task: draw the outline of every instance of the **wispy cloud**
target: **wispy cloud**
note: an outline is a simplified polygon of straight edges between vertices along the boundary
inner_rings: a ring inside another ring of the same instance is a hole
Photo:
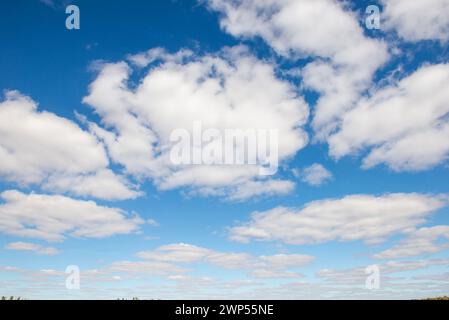
[[[30,251],[40,255],[55,255],[61,253],[59,252],[61,251],[56,248],[52,247],[48,247],[42,246],[38,244],[26,242],[13,242],[13,243],[6,244],[5,249],[11,250],[26,251]]]

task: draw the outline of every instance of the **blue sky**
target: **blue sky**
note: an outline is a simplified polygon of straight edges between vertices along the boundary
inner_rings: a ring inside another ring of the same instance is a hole
[[[65,26],[67,2],[26,0],[3,3],[0,12],[0,71],[0,243],[0,294],[43,299],[140,297],[145,298],[314,298],[388,299],[425,297],[448,294],[449,254],[448,196],[449,112],[449,4],[447,0],[419,1],[392,0],[339,2],[334,0],[273,2],[212,0],[208,1],[75,1],[80,10],[80,30],[68,30]],[[169,133],[178,128],[190,130],[192,121],[200,120],[209,128],[279,129],[279,168],[275,176],[259,177],[250,166],[189,165],[178,167],[168,161]],[[66,289],[67,265],[77,265],[81,271],[80,290]],[[365,22],[367,5],[380,7],[380,29],[367,29]],[[365,268],[377,264],[381,280],[379,289],[367,290]]]

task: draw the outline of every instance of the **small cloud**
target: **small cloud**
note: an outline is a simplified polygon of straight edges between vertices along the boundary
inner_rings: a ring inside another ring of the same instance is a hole
[[[92,200],[88,201],[74,199],[64,196],[31,193],[27,194],[14,190],[10,190],[0,193],[0,201],[0,232],[15,236],[34,238],[49,241],[62,241],[68,236],[88,238],[104,238],[119,234],[128,234],[138,232],[140,227],[145,222],[135,213],[129,213],[119,208],[101,206]],[[56,220],[55,212],[59,213]]]
[[[332,173],[323,166],[320,164],[315,163],[315,164],[305,168],[301,174],[293,172],[295,176],[298,174],[301,176],[301,180],[306,183],[313,186],[319,186],[333,179],[333,177]]]
[[[86,51],[87,49],[88,51],[93,49],[98,46],[98,43],[96,42],[92,43],[88,43],[85,47]]]
[[[292,169],[291,170],[291,171],[294,177],[299,178],[300,178],[300,176],[301,172],[299,168],[294,168]]]
[[[53,0],[40,0],[40,2],[48,6],[53,8],[54,6],[55,8],[55,4]]]

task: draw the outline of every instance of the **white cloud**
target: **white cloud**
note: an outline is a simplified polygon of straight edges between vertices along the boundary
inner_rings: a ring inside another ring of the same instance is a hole
[[[360,240],[370,243],[377,243],[383,241],[388,237],[395,234],[405,232],[424,222],[431,213],[445,206],[448,198],[441,196],[434,196],[411,193],[413,194],[389,194],[381,196],[361,195],[353,195],[338,199],[316,201],[306,204],[303,208],[298,210],[280,207],[264,212],[257,212],[252,214],[251,221],[230,229],[230,236],[233,240],[245,242],[252,239],[261,240],[279,240],[291,244],[300,244],[321,243],[331,241],[351,241]]]
[[[170,189],[186,187],[199,194],[225,195],[232,199],[238,200],[256,195],[283,193],[292,190],[292,183],[259,176],[259,167],[250,165],[229,166],[185,165],[175,165],[170,162],[169,152],[174,143],[169,140],[174,129],[184,129],[191,133],[194,122],[201,122],[203,129],[213,128],[222,131],[226,129],[272,129],[279,130],[279,161],[288,160],[307,144],[307,135],[301,128],[308,118],[308,105],[297,94],[294,86],[276,77],[273,65],[259,60],[250,54],[245,47],[224,48],[219,54],[198,56],[183,50],[171,55],[162,49],[153,49],[146,53],[140,54],[137,63],[141,68],[150,63],[150,67],[144,78],[139,80],[136,88],[130,88],[128,84],[132,69],[125,61],[101,66],[98,76],[90,86],[89,94],[83,101],[93,107],[102,119],[102,126],[91,124],[91,131],[104,141],[112,160],[124,166],[126,172],[136,176],[152,179],[160,189]],[[136,56],[129,56],[131,60],[136,64]]]
[[[177,52],[173,54],[167,52],[164,48],[157,47],[147,50],[149,51],[138,53],[139,54],[128,55],[127,58],[132,64],[140,68],[143,68],[156,61],[161,60],[166,62],[181,63],[187,59],[192,58],[194,54],[191,50],[186,49],[182,49]]]
[[[307,255],[295,254],[276,254],[278,255],[264,256],[260,256],[261,261],[268,263],[271,267],[275,269],[280,268],[295,267],[304,265],[309,263],[313,261],[313,257]]]
[[[395,278],[391,277],[392,274],[420,270],[436,266],[449,266],[449,259],[428,259],[426,260],[395,261],[390,261],[377,265],[381,274],[381,287],[386,287],[393,284],[393,289],[395,286],[393,281]],[[335,270],[333,269],[322,269],[316,272],[316,276],[328,282],[336,284],[344,285],[357,284],[361,285],[365,283],[367,276],[365,272],[366,266],[352,268]]]
[[[106,169],[109,161],[103,146],[94,136],[83,130],[73,122],[46,111],[38,111],[36,102],[16,91],[7,91],[5,100],[0,103],[0,170],[0,176],[9,181],[17,182],[21,185],[41,184],[45,190],[64,192],[70,192],[77,195],[90,196],[112,200],[130,198],[135,198],[139,193],[129,188],[124,178],[117,176],[111,171]]]
[[[379,90],[370,97],[360,101],[355,109],[345,114],[340,129],[329,139],[330,153],[333,157],[338,158],[349,154],[353,154],[368,148],[372,148],[363,161],[363,167],[368,168],[384,163],[394,170],[398,171],[407,170],[424,170],[444,162],[447,158],[449,151],[449,125],[447,116],[449,111],[449,65],[445,64],[425,66],[396,84]]]
[[[418,270],[435,266],[449,266],[449,259],[419,259],[421,260],[399,261],[389,261],[381,265],[382,272],[389,273],[396,273],[409,271]]]
[[[160,226],[158,222],[156,220],[152,219],[147,219],[146,222],[148,225],[155,227],[159,227]]]
[[[213,188],[215,187],[201,187],[192,192],[188,193],[190,195],[215,196],[220,196],[224,197],[228,200],[236,202],[243,201],[250,198],[254,198],[264,196],[284,195],[289,193],[295,189],[295,185],[291,180],[270,179],[269,180],[255,181],[248,181],[227,187]]]
[[[297,268],[310,263],[314,260],[314,257],[308,255],[294,254],[282,254],[267,256],[254,256],[246,253],[236,252],[221,252],[188,244],[180,243],[178,244],[164,245],[155,250],[138,252],[138,257],[152,261],[170,263],[186,263],[201,262],[210,264],[227,269],[236,270],[253,270],[249,274],[254,277],[269,278],[280,278],[298,276],[298,274],[293,272],[287,271],[288,268]]]
[[[332,173],[323,166],[320,164],[315,163],[315,164],[303,169],[303,171],[301,175],[302,177],[302,181],[313,186],[319,186],[331,180],[332,180],[333,176]]]
[[[40,255],[55,255],[61,252],[56,248],[52,247],[48,247],[42,246],[38,244],[25,242],[14,242],[6,245],[5,248],[9,250],[30,251],[34,252]]]
[[[237,186],[236,189],[228,196],[232,200],[243,200],[252,197],[261,196],[284,195],[289,193],[294,190],[295,185],[293,182],[285,180],[279,180],[273,179],[266,181],[249,181],[243,184]]]
[[[414,230],[406,234],[406,238],[401,241],[394,247],[383,251],[374,255],[373,257],[379,259],[392,259],[436,253],[449,248],[449,242],[441,243],[436,241],[442,238],[449,240],[449,226],[435,226],[431,227],[427,227]]]
[[[105,271],[116,272],[123,273],[129,275],[146,275],[153,276],[166,275],[170,275],[176,273],[184,273],[189,271],[185,269],[170,263],[154,261],[118,261],[111,264]]]
[[[281,55],[293,58],[308,56],[318,58],[306,66],[301,72],[305,86],[313,89],[322,94],[316,107],[313,126],[318,134],[318,138],[325,138],[335,126],[336,120],[357,101],[361,93],[369,87],[373,73],[388,59],[387,47],[383,42],[365,37],[355,14],[349,11],[342,2],[331,0],[269,0],[265,1],[249,0],[242,1],[224,0],[209,0],[208,4],[211,9],[220,13],[220,24],[223,29],[232,35],[238,37],[250,38],[258,36],[267,42],[275,51]]]
[[[285,271],[274,270],[262,269],[257,269],[255,270],[250,272],[249,275],[254,278],[267,279],[284,279],[297,278],[301,278],[301,275],[295,272]]]
[[[160,247],[154,251],[145,251],[137,253],[137,256],[143,259],[153,260],[178,263],[179,262],[191,262],[198,261],[202,259],[211,252],[211,250],[204,248],[192,245],[181,243],[178,244],[166,245]]]
[[[0,168],[0,174],[11,180],[23,183],[40,182],[51,172],[60,172],[79,173],[95,171],[106,166],[108,162],[105,152],[100,143],[92,136],[70,121],[47,112],[38,112],[36,103],[29,98],[16,91],[8,91],[6,95],[6,100],[0,103],[0,160],[2,164]]]
[[[425,260],[390,262],[379,265],[381,272],[381,288],[377,290],[366,290],[364,285],[366,280],[365,266],[342,270],[320,270],[313,279],[286,271],[262,270],[249,271],[256,276],[249,278],[229,278],[228,274],[214,274],[214,277],[186,273],[193,270],[181,269],[171,264],[149,261],[139,262],[123,261],[117,262],[103,269],[82,271],[84,297],[111,299],[138,296],[143,299],[177,299],[189,297],[189,299],[225,299],[231,296],[240,299],[330,299],[414,299],[432,296],[444,295],[448,288],[447,273],[440,270],[449,265],[447,259]],[[63,270],[36,270],[19,268],[11,266],[0,266],[0,272],[12,274],[17,281],[13,284],[6,281],[1,283],[4,291],[32,298],[50,297],[56,293],[63,298],[79,298],[78,294],[60,287],[66,276]],[[126,280],[137,281],[143,285],[131,288]],[[266,276],[283,279],[275,282],[260,280]],[[412,271],[401,274],[404,271]]]
[[[41,0],[39,1],[46,5],[53,8],[55,7],[55,4],[53,0]]]
[[[235,270],[244,269],[253,269],[257,267],[260,262],[260,260],[253,256],[247,253],[223,252],[213,252],[205,258],[207,262],[220,267],[227,269]]]
[[[11,235],[22,237],[41,239],[49,241],[62,241],[66,236],[96,238],[101,238],[119,234],[128,234],[137,231],[143,220],[136,215],[130,216],[121,209],[101,206],[92,201],[75,200],[67,197],[56,195],[25,194],[18,191],[11,190],[0,193],[0,197],[4,203],[0,204],[0,232]]]
[[[43,185],[43,189],[58,192],[69,192],[75,195],[81,196],[88,195],[98,198],[108,200],[118,200],[133,199],[143,194],[144,193],[134,190],[136,186],[131,186],[129,182],[122,176],[117,175],[111,169],[102,169],[92,174],[82,175],[83,174],[73,175],[65,175],[51,176]]]
[[[449,39],[449,0],[416,0],[412,1],[406,0],[382,0],[384,7],[384,13],[385,25],[387,29],[392,29],[396,30],[399,36],[408,41],[414,42],[422,40],[439,40],[446,43]]]

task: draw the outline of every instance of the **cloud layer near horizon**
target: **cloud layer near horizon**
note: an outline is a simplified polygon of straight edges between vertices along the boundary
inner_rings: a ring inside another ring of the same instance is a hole
[[[91,129],[105,144],[112,159],[123,166],[128,174],[151,179],[160,189],[188,188],[193,193],[203,195],[218,195],[233,200],[240,200],[255,196],[288,193],[294,186],[292,182],[260,176],[258,165],[174,165],[170,160],[170,149],[173,145],[170,136],[174,129],[185,129],[193,136],[193,123],[199,122],[203,129],[216,129],[222,134],[225,129],[279,130],[278,158],[280,163],[293,156],[307,144],[308,138],[302,127],[308,119],[308,106],[298,94],[292,84],[277,77],[273,64],[258,59],[247,51],[246,47],[225,48],[219,53],[199,56],[190,51],[184,50],[171,54],[160,48],[128,57],[130,61],[139,68],[149,67],[144,77],[138,80],[136,88],[130,88],[131,65],[124,61],[102,65],[97,77],[90,86],[89,95],[82,100],[91,106],[101,116],[103,127],[92,123]],[[219,137],[212,137],[202,145],[222,144]],[[245,146],[236,145],[237,157],[244,156]]]

